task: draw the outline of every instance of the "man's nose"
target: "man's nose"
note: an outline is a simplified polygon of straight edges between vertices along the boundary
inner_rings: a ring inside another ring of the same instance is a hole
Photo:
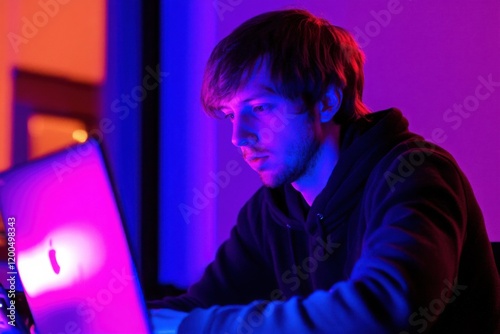
[[[258,140],[256,128],[254,122],[251,118],[251,116],[244,113],[235,113],[232,125],[232,142],[236,147],[251,146],[255,144]]]

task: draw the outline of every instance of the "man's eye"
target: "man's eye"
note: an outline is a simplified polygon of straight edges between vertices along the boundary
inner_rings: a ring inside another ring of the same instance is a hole
[[[229,110],[225,111],[218,109],[220,110],[216,110],[215,113],[216,118],[220,119],[221,120],[228,120],[232,121],[234,118],[234,113],[230,112]]]
[[[260,112],[267,111],[270,107],[269,105],[265,104],[263,105],[258,105],[253,107],[253,111],[256,112]]]

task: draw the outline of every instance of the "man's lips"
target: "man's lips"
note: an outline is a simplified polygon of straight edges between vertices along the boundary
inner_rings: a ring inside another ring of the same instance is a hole
[[[241,148],[241,152],[244,159],[245,160],[249,161],[251,160],[260,158],[268,156],[270,154],[264,149],[259,149],[255,148],[251,149],[245,148]]]
[[[244,154],[244,158],[247,163],[254,168],[258,168],[266,161],[269,156],[268,155],[263,153],[258,153],[260,154]]]
[[[254,156],[249,156],[245,157],[245,160],[250,162],[255,161],[269,157],[266,155],[256,155]]]

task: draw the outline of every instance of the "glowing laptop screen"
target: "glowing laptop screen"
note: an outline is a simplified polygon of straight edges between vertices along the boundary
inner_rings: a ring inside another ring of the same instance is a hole
[[[92,140],[85,143],[19,167],[0,175],[0,208],[5,222],[10,217],[15,218],[16,238],[16,265],[35,323],[40,333],[145,333],[149,332],[144,301],[112,188],[98,143]]]

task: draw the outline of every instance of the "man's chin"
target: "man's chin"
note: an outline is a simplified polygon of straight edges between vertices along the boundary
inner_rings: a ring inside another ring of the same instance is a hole
[[[260,171],[259,176],[264,186],[270,188],[276,188],[281,186],[286,183],[287,183],[287,179],[283,177],[280,175],[272,174],[268,172],[261,172]]]
[[[273,183],[263,182],[263,185],[268,188],[275,189],[273,188],[277,188],[283,184]]]

